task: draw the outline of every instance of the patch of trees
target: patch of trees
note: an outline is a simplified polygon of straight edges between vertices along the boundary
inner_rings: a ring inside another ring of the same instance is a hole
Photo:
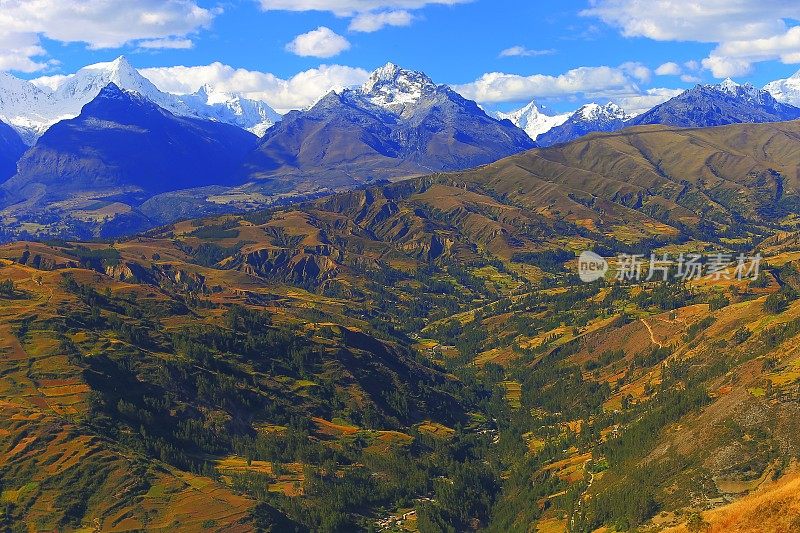
[[[66,253],[78,259],[81,266],[84,268],[103,271],[106,266],[115,266],[119,264],[121,255],[119,251],[112,247],[104,248],[90,248],[79,245],[65,250]]]
[[[564,271],[564,263],[575,258],[575,254],[568,250],[558,249],[560,250],[549,250],[534,252],[515,253],[511,259],[512,262],[528,264],[536,266],[546,272],[557,273]]]
[[[10,279],[5,279],[7,280],[0,281],[0,296],[7,297],[11,297],[15,295],[15,286],[14,282]]]
[[[586,362],[583,368],[587,371],[593,371],[607,366],[624,358],[625,354],[624,350],[619,349],[617,350],[609,350],[604,352],[599,356]]]
[[[764,310],[769,313],[774,314],[779,314],[786,310],[791,303],[798,298],[797,292],[788,286],[783,286],[779,292],[771,294],[767,297],[764,303]]]

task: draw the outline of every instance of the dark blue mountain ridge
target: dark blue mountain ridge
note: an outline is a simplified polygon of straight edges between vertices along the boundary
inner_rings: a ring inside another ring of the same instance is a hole
[[[617,131],[630,126],[649,125],[662,125],[678,127],[710,127],[741,123],[763,123],[800,119],[800,108],[779,102],[768,92],[746,84],[741,86],[729,79],[715,85],[698,85],[632,119],[620,108],[612,104],[601,106],[590,104],[579,109],[564,123],[539,136],[536,142],[541,146],[549,146],[566,143],[592,133]]]
[[[609,103],[603,106],[596,104],[588,104],[583,106],[573,114],[562,124],[553,128],[537,137],[537,145],[546,147],[571,141],[590,133],[616,131],[624,127],[629,117],[622,108],[613,103]]]
[[[257,143],[257,136],[235,126],[200,119],[176,116],[134,92],[124,91],[112,83],[101,90],[98,96],[83,107],[79,117],[60,122],[51,127],[19,161],[17,174],[2,185],[8,197],[21,201],[36,198],[39,203],[61,199],[87,192],[109,191],[135,193],[142,199],[162,192],[209,185],[234,185],[242,182],[241,162]]]
[[[15,174],[17,162],[27,148],[19,134],[12,127],[1,121],[0,122],[0,183]]]
[[[739,85],[729,79],[717,85],[698,85],[638,116],[627,122],[626,126],[657,124],[681,127],[710,127],[741,123],[761,123],[794,120],[800,118],[800,108],[779,102],[768,92],[749,85]]]

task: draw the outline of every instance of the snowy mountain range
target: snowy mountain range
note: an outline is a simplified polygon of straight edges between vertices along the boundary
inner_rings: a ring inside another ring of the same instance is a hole
[[[562,124],[555,127],[538,137],[538,144],[544,147],[567,142],[591,133],[615,131],[625,126],[625,122],[632,117],[615,103],[610,102],[604,105],[593,103],[584,105],[574,113]]]
[[[424,98],[431,98],[436,94],[438,87],[430,78],[421,72],[406,70],[392,63],[388,63],[372,72],[369,78],[361,87],[354,89],[345,89],[342,93],[347,94],[354,98],[360,98],[395,115],[406,118],[413,114],[419,102]]]
[[[322,178],[331,186],[351,185],[365,179],[393,179],[404,176],[447,170],[460,170],[487,163],[533,147],[533,143],[523,131],[507,121],[500,121],[487,115],[475,102],[466,99],[446,85],[438,85],[423,73],[407,70],[390,63],[372,73],[363,86],[330,92],[308,110],[288,112],[280,122],[266,133],[247,165],[254,169],[252,177],[319,183]]]
[[[499,120],[507,119],[525,131],[532,140],[536,141],[539,136],[564,123],[572,116],[572,113],[566,113],[555,115],[547,114],[535,101],[531,101],[529,104],[522,108],[509,113],[498,112],[494,114]]]
[[[53,88],[39,86],[5,73],[0,73],[0,119],[14,127],[29,145],[54,124],[63,120],[77,117],[84,106],[95,98],[110,82],[123,89],[136,92],[157,105],[179,116],[201,118],[236,125],[259,135],[280,119],[280,115],[263,102],[246,99],[236,94],[219,92],[207,86],[193,94],[181,95],[163,92],[131,66],[125,57],[120,57],[113,61],[86,66],[74,74],[68,76]]]
[[[779,102],[768,92],[747,84],[741,85],[727,78],[718,85],[698,85],[638,116],[625,125],[629,126],[658,124],[681,127],[711,127],[739,123],[758,123],[794,120],[800,118],[800,108]]]
[[[777,101],[800,107],[800,70],[791,77],[774,81],[764,86],[764,90],[768,91]]]
[[[763,90],[748,84],[741,85],[728,78],[718,84],[698,85],[640,115],[632,115],[613,103],[602,105],[596,103],[586,104],[575,112],[557,115],[549,115],[541,111],[535,101],[511,113],[495,113],[496,118],[509,120],[522,129],[542,147],[568,142],[590,133],[615,131],[630,126],[650,124],[661,124],[682,127],[704,127],[747,122],[755,123],[800,119],[800,109],[794,106],[800,105],[800,71],[792,77],[767,84]]]

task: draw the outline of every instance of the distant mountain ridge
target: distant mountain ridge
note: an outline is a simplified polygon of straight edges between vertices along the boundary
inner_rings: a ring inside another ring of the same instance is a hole
[[[538,142],[539,136],[548,132],[554,128],[560,126],[572,116],[572,113],[564,113],[556,115],[551,115],[547,113],[537,105],[536,101],[532,101],[523,108],[507,113],[499,112],[495,113],[496,118],[509,120],[528,134],[531,139]]]
[[[760,123],[792,120],[800,118],[800,108],[778,102],[769,92],[755,88],[751,85],[740,85],[728,79],[717,85],[698,85],[639,116],[625,124],[629,126],[652,124],[659,124],[682,127],[709,127],[740,123]]]
[[[794,77],[769,84],[765,87],[781,97],[777,98],[769,91],[756,88],[751,85],[741,85],[729,79],[715,85],[698,85],[661,104],[639,115],[633,116],[613,103],[602,105],[594,103],[585,105],[562,121],[545,131],[535,129],[537,144],[544,147],[569,142],[591,133],[617,131],[625,127],[657,124],[680,127],[709,127],[740,123],[762,123],[800,119],[800,108],[791,105],[791,100],[800,103],[800,72]],[[536,105],[532,103],[516,112],[497,116],[507,117],[520,124],[528,109]]]
[[[62,120],[76,117],[80,114],[82,107],[91,101],[110,83],[129,91],[134,91],[163,108],[177,115],[213,120],[235,125],[261,135],[269,127],[280,119],[280,115],[263,102],[245,99],[240,95],[216,91],[207,85],[194,94],[180,95],[163,92],[133,67],[123,55],[111,62],[89,65],[67,77],[53,90],[39,87],[30,82],[18,79],[8,74],[0,73],[0,117],[18,130],[30,145],[51,126]]]
[[[489,116],[474,102],[466,99],[445,85],[437,85],[423,73],[406,70],[390,63],[372,73],[366,84],[358,88],[329,93],[308,110],[290,112],[275,126],[266,132],[258,149],[248,161],[254,178],[296,176],[302,178],[323,174],[336,185],[381,178],[390,179],[415,174],[464,169],[483,164],[532,148],[534,144],[524,132],[509,122],[499,121]]]
[[[240,170],[241,161],[256,144],[256,135],[232,125],[172,114],[136,92],[123,90],[110,82],[74,119],[64,120],[51,127],[19,161],[17,174],[0,186],[0,206],[13,213],[29,215],[45,210],[52,215],[62,210],[66,219],[91,207],[110,220],[122,214],[122,219],[139,218],[134,209],[145,200],[159,193],[208,185],[235,185],[243,180]],[[139,220],[133,226],[141,229],[149,226],[147,222]],[[102,219],[93,221],[102,225]]]
[[[16,171],[16,166],[17,162],[27,148],[22,139],[13,128],[1,121],[0,122],[0,182],[12,176]]]
[[[773,81],[764,86],[764,90],[768,91],[777,101],[795,106],[800,107],[800,70],[788,78]]]
[[[624,110],[614,103],[609,103],[602,106],[598,104],[588,104],[583,106],[569,117],[561,124],[540,135],[536,141],[542,146],[549,146],[571,141],[590,133],[615,131],[625,126],[626,122],[630,117]]]

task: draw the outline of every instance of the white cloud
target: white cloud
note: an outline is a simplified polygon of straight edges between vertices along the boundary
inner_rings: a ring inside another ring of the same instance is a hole
[[[474,0],[260,0],[261,7],[265,10],[298,11],[325,11],[333,13],[338,16],[344,16],[349,17],[357,14],[382,10],[413,9],[423,8],[427,5],[451,5],[468,3]]]
[[[137,44],[140,48],[151,49],[188,49],[192,48],[194,43],[191,39],[179,38],[165,38],[163,39],[156,39],[141,41]]]
[[[663,41],[721,42],[731,38],[746,39],[765,37],[786,31],[786,24],[783,19],[797,17],[797,1],[791,0],[591,0],[589,8],[581,13],[586,16],[594,16],[613,26],[620,28],[626,37],[643,37]]]
[[[299,56],[306,57],[311,57],[328,58],[337,55],[351,47],[349,41],[326,26],[321,26],[316,29],[303,34],[299,35],[292,41],[286,45],[286,50]]]
[[[495,72],[485,74],[472,83],[454,86],[454,89],[466,97],[482,103],[517,102],[529,100],[538,97],[573,97],[581,95],[592,97],[601,97],[612,94],[639,94],[638,82],[645,81],[650,77],[649,69],[638,63],[627,63],[617,67],[600,66],[596,67],[580,67],[557,76],[539,74],[528,76]]]
[[[628,75],[641,82],[649,82],[652,74],[649,68],[637,62],[627,62],[622,64],[619,68]]]
[[[699,62],[694,60],[689,60],[691,61],[688,61],[683,64],[685,68],[691,71],[699,71],[702,67],[702,66]]]
[[[306,11],[318,11],[329,12],[340,17],[352,17],[348,30],[355,32],[375,32],[388,26],[401,27],[410,25],[415,18],[410,11],[420,9],[430,5],[452,5],[468,3],[475,0],[260,0],[261,9],[269,11],[273,10],[301,12]]]
[[[33,84],[41,88],[55,90],[65,81],[73,76],[73,74],[68,75],[55,75],[43,76],[30,80]]]
[[[338,65],[322,65],[317,68],[301,72],[288,79],[282,79],[270,73],[237,68],[216,62],[206,66],[179,66],[141,69],[140,72],[149,79],[161,90],[176,93],[191,93],[197,91],[203,84],[209,84],[222,91],[243,93],[247,98],[264,101],[279,112],[284,113],[292,109],[300,109],[310,106],[330,90],[358,85],[367,80],[369,73],[362,69]]]
[[[702,66],[718,78],[750,74],[756,62],[778,60],[786,64],[800,63],[800,27],[790,27],[798,17],[798,0],[664,0],[590,0],[591,7],[580,14],[587,16],[595,16],[620,29],[623,35],[631,37],[644,37],[661,41],[687,41],[716,43],[717,47],[702,62]]]
[[[542,49],[538,50],[534,49],[529,49],[523,46],[514,46],[509,48],[505,49],[500,52],[499,57],[529,57],[551,55],[557,52],[553,49]]]
[[[405,10],[395,10],[397,11],[374,12],[361,13],[352,19],[348,28],[350,31],[371,33],[380,30],[387,26],[401,27],[410,25],[413,19],[411,13]]]
[[[25,32],[9,32],[0,30],[0,71],[11,70],[15,70],[25,72],[33,72],[44,69],[48,66],[47,62],[40,59],[47,55],[45,49],[40,46],[38,37],[35,33]]]
[[[683,89],[655,88],[651,88],[642,93],[634,94],[621,94],[613,96],[611,100],[624,109],[628,113],[636,115],[643,113],[664,102],[682,93]]]
[[[48,62],[37,59],[47,55],[40,42],[41,37],[65,43],[85,43],[90,49],[115,48],[140,41],[144,43],[184,37],[210,25],[219,10],[202,8],[193,0],[138,0],[134,2],[122,2],[106,0],[83,0],[79,2],[62,0],[1,0],[0,8],[0,70],[12,69],[31,72],[46,67]]]
[[[785,64],[795,64],[800,63],[800,26],[796,26],[779,35],[751,40],[733,40],[722,43],[715,48],[707,59],[703,61],[703,65],[712,71],[715,76],[722,77],[745,74],[751,70],[752,63],[762,61],[779,60]]]
[[[733,58],[717,56],[712,55],[702,60],[703,67],[711,71],[714,76],[718,78],[724,78],[740,76],[746,76],[752,72],[752,64],[749,60],[738,58]]]
[[[656,68],[655,73],[660,76],[677,76],[682,74],[682,69],[677,63],[673,62],[668,62],[663,64]]]

